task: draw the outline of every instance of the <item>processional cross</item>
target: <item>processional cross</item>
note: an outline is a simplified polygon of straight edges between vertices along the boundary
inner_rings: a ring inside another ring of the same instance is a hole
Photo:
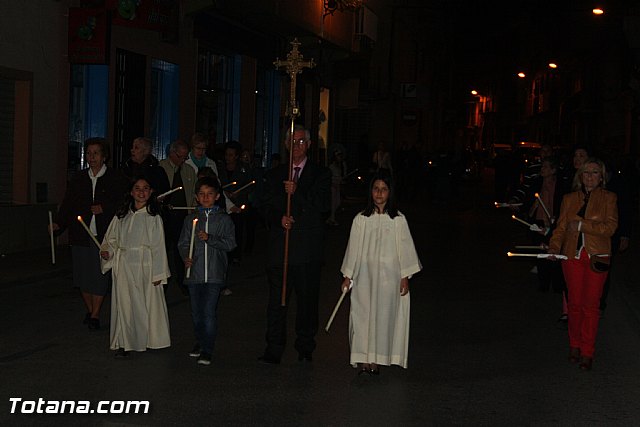
[[[290,43],[292,47],[291,51],[287,54],[287,60],[281,60],[277,59],[273,62],[277,69],[284,68],[288,74],[291,80],[289,105],[288,112],[291,118],[290,127],[289,163],[289,169],[288,180],[292,182],[293,158],[294,136],[294,125],[295,119],[299,114],[299,110],[296,99],[296,92],[297,74],[300,74],[304,68],[313,68],[315,64],[313,59],[308,60],[304,60],[298,49],[301,44],[296,38]],[[285,231],[283,277],[281,303],[282,307],[286,305],[286,293],[288,269],[289,236],[290,230],[288,227]],[[291,217],[291,194],[287,193],[287,203],[286,216]]]

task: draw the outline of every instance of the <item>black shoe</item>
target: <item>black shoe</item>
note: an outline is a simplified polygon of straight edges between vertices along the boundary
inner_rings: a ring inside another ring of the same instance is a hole
[[[125,351],[124,348],[120,348],[116,351],[115,358],[118,359],[125,359],[129,357],[129,351]]]
[[[91,313],[89,312],[87,312],[83,320],[83,324],[88,324],[90,319],[91,319]]]
[[[194,348],[189,352],[189,356],[192,357],[200,357],[201,355],[201,348],[199,344],[195,344]]]
[[[265,353],[265,354],[257,358],[260,363],[267,364],[278,364],[280,363],[280,359],[276,358]]]
[[[300,362],[304,362],[304,361],[308,362],[312,362],[312,354],[310,353],[299,353],[298,357],[298,361]]]
[[[99,330],[100,328],[100,324],[99,319],[95,318],[90,318],[88,322],[88,328],[91,330]]]

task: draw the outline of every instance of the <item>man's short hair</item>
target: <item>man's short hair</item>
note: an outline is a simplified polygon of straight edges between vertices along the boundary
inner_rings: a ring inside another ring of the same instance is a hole
[[[187,143],[180,139],[174,141],[170,144],[169,151],[176,153],[179,148],[183,148],[184,150],[189,151],[189,147]]]
[[[309,130],[307,130],[304,126],[300,125],[295,125],[294,128],[294,133],[297,131],[304,131],[305,135],[305,141],[310,141],[311,139]],[[285,138],[285,142],[290,141],[291,139],[291,129],[289,128],[286,133]]]

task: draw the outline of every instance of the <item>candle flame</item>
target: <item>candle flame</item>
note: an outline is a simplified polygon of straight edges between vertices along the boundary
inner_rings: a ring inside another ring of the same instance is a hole
[[[514,255],[510,252],[507,252],[507,255],[510,257]]]
[[[511,219],[516,219],[515,215],[510,216],[513,218]]]
[[[194,218],[193,223],[194,223],[198,222],[198,218]]]
[[[241,205],[240,209],[243,210],[247,207],[246,206],[244,203],[243,205]]]
[[[80,216],[77,217],[78,221],[82,221],[82,217]]]
[[[539,193],[535,193],[535,197],[538,198],[540,198]]]

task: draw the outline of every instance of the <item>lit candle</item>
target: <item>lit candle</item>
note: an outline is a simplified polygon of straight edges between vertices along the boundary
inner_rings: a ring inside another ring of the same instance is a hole
[[[523,220],[519,218],[514,215],[512,215],[512,219],[513,219],[527,226],[527,227],[531,227],[532,225]]]
[[[193,263],[193,253],[195,234],[196,227],[198,220],[199,219],[195,218],[194,219],[192,223],[192,230],[190,242],[189,253],[189,257],[192,261]],[[191,267],[188,267],[186,271],[185,277],[188,278],[190,277],[190,273]]]
[[[231,182],[223,186],[222,185],[222,189],[225,189],[229,187],[237,184],[238,183],[234,181],[232,182]]]
[[[507,253],[508,257],[537,257],[538,254],[517,253],[508,252]]]
[[[48,211],[49,226],[50,232],[51,253],[51,260],[52,264],[56,264],[55,251],[54,232],[53,228],[52,213],[51,211]]]
[[[254,180],[250,182],[238,189],[233,192],[232,195],[235,195],[246,188],[247,188],[252,185],[255,184],[255,180]]]
[[[157,197],[157,200],[161,200],[163,199],[174,192],[181,190],[184,187],[178,186],[180,187],[177,187],[164,193],[163,193]]]
[[[549,219],[550,220],[551,220],[551,216],[547,208],[541,198],[539,194],[540,193],[535,193],[535,196],[545,212],[545,213]]]
[[[89,228],[83,220],[81,216],[78,216],[77,218],[80,223],[89,235],[94,242],[100,251],[101,246],[97,239],[93,234]]]

